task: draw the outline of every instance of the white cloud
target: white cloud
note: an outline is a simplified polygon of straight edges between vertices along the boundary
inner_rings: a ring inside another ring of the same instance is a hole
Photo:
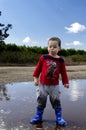
[[[72,24],[71,23],[70,27],[65,27],[66,31],[67,29],[69,33],[77,33],[81,31],[84,31],[86,28],[86,26],[85,25],[81,25],[81,24],[76,22]]]
[[[37,45],[39,43],[37,41],[33,41],[32,43],[33,45]]]
[[[28,36],[26,37],[21,41],[27,46],[39,46],[39,43],[36,41],[34,41]]]
[[[83,44],[79,41],[72,41],[74,42],[66,43],[66,46],[79,46]]]
[[[73,41],[73,45],[76,46],[77,46],[81,45],[80,41]]]
[[[23,41],[21,42],[26,43],[30,43],[31,41],[30,37],[25,37]]]

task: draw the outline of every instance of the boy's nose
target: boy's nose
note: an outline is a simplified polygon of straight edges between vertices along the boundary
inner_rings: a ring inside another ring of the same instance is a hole
[[[51,48],[52,49],[54,49],[53,45]]]

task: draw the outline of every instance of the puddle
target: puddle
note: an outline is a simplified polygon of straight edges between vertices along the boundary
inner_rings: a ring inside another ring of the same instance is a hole
[[[69,89],[63,88],[63,87],[60,81],[61,99],[63,112],[63,116],[68,122],[68,126],[66,127],[61,127],[56,125],[55,120],[55,115],[50,103],[48,99],[47,104],[43,117],[44,121],[42,124],[32,125],[29,122],[30,119],[35,115],[36,99],[36,89],[34,86],[33,82],[22,82],[18,83],[4,84],[0,85],[0,130],[38,130],[36,129],[45,130],[86,130],[86,118],[85,114],[86,108],[86,80],[85,79],[81,80],[70,80],[70,87]]]

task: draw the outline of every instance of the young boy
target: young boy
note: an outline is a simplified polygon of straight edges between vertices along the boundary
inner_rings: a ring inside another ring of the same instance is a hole
[[[53,37],[48,40],[48,52],[50,53],[41,56],[39,60],[35,70],[33,74],[34,78],[34,83],[36,87],[37,85],[37,104],[36,115],[32,120],[31,118],[30,123],[35,123],[42,122],[42,117],[44,110],[44,109],[46,106],[47,97],[49,94],[49,98],[52,106],[55,111],[56,119],[56,123],[60,125],[67,125],[67,123],[62,117],[61,106],[60,99],[59,82],[59,75],[60,73],[62,78],[62,82],[64,86],[64,87],[69,88],[69,84],[68,77],[66,71],[66,69],[64,59],[57,54],[61,49],[61,40],[57,37]]]

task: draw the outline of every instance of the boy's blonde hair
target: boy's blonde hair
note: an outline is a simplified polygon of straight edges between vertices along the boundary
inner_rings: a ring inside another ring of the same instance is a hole
[[[49,41],[57,41],[59,47],[61,50],[61,42],[60,38],[56,37],[52,37],[48,39],[48,43],[49,45]]]

